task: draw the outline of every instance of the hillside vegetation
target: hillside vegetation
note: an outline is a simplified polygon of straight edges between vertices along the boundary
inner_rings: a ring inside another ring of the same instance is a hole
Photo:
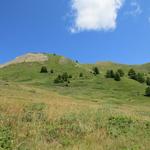
[[[110,62],[91,64],[82,64],[64,57],[53,54],[44,54],[49,59],[46,61],[23,62],[19,63],[6,65],[0,69],[0,150],[12,150],[10,149],[25,150],[69,149],[94,150],[149,150],[150,145],[149,141],[150,137],[150,98],[145,95],[145,90],[148,86],[145,82],[141,83],[136,80],[132,79],[128,76],[128,72],[132,68],[143,75],[145,79],[149,76],[150,66],[149,64],[132,66],[112,63]],[[118,69],[122,69],[125,74],[122,78],[121,76],[117,81],[112,78],[106,78],[106,74],[109,70],[113,70],[115,74]],[[44,66],[43,73],[40,69]]]

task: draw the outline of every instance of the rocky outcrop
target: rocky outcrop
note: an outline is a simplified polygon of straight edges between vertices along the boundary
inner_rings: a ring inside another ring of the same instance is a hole
[[[7,64],[0,65],[0,68],[2,68],[6,66],[19,63],[28,62],[43,62],[48,60],[48,56],[44,55],[46,54],[38,53],[28,53],[28,54],[18,57],[10,62],[6,63]]]

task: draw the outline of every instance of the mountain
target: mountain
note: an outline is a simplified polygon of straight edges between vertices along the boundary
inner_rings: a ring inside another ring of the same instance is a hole
[[[119,64],[111,62],[98,62],[95,64],[81,64],[59,55],[53,54],[46,54],[42,53],[38,54],[30,53],[23,56],[18,57],[14,60],[8,63],[3,65],[3,66],[0,70],[0,80],[11,82],[27,83],[29,84],[36,85],[44,87],[48,87],[53,90],[55,90],[59,93],[72,96],[76,98],[91,99],[96,100],[100,98],[104,100],[106,96],[108,99],[112,99],[112,102],[118,103],[135,102],[139,101],[140,102],[148,102],[143,95],[147,84],[142,84],[134,80],[129,79],[128,75],[127,75],[130,68],[135,68],[136,72],[140,72],[145,73],[145,79],[149,74],[149,64],[139,65],[134,65],[130,66],[130,65]],[[107,70],[112,69],[115,71],[118,69],[122,69],[125,73],[125,75],[120,82],[117,82],[112,79],[107,79],[105,76]],[[59,86],[53,83],[58,75],[61,75],[66,72],[71,76],[69,87],[67,91],[66,88],[62,88],[63,84]],[[95,66],[99,68],[100,72],[100,75],[94,76],[92,70]],[[42,66],[44,66],[48,69],[48,73],[40,73]],[[126,100],[120,101],[121,97]],[[83,75],[83,77],[80,77],[81,72]],[[53,73],[50,71],[53,70]]]
[[[25,63],[32,62],[40,62],[47,61],[48,60],[48,56],[45,55],[41,53],[28,53],[28,54],[18,57],[10,62],[9,62],[5,64],[0,66],[1,68],[11,65],[21,63],[27,62]]]
[[[150,140],[150,102],[149,97],[144,96],[147,87],[146,83],[141,83],[128,77],[128,72],[130,68],[134,68],[136,72],[144,73],[144,77],[150,77],[150,64],[138,65],[127,65],[110,62],[98,62],[95,64],[81,64],[70,59],[54,54],[36,53],[31,53],[24,55],[16,58],[16,59],[1,66],[0,71],[0,149],[5,150],[30,150],[45,150],[49,149],[54,150],[58,149],[59,150],[80,149],[87,150],[128,150],[148,150],[150,146],[149,138]],[[116,81],[112,78],[107,78],[105,77],[107,69],[113,69],[115,73],[116,69],[121,69],[125,72],[125,77],[121,77],[121,81]],[[100,74],[93,74],[93,67],[98,67]],[[41,73],[41,68],[46,67],[48,72]],[[53,82],[57,80],[61,82]]]

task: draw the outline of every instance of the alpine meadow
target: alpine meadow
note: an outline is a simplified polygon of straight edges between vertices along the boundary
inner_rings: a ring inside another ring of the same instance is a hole
[[[33,54],[32,53],[19,57],[15,60],[5,65],[1,66],[0,73],[0,145],[1,149],[35,150],[38,149],[44,150],[51,149],[94,149],[98,150],[102,149],[125,150],[148,150],[150,146],[149,140],[150,138],[150,108],[149,91],[146,93],[149,86],[150,68],[150,64],[130,66],[108,62],[101,62],[94,64],[81,64],[77,61],[73,61],[67,58],[53,54]],[[42,58],[47,58],[46,60]]]
[[[0,150],[150,150],[150,0],[0,0]]]

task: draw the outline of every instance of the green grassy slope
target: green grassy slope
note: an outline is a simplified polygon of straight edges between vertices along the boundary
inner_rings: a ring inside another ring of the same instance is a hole
[[[61,56],[50,54],[46,54],[49,58],[49,60],[44,62],[22,63],[14,65],[10,65],[1,69],[0,70],[0,80],[11,81],[22,82],[30,84],[44,88],[48,88],[61,94],[65,95],[69,95],[76,98],[89,100],[96,101],[103,100],[104,103],[115,103],[120,104],[131,103],[135,104],[144,103],[149,104],[147,97],[144,97],[144,92],[147,84],[141,84],[136,81],[129,79],[127,75],[128,70],[132,67],[136,70],[140,72],[144,72],[148,74],[149,68],[149,64],[142,65],[136,66],[131,66],[113,63],[111,62],[107,62],[92,64],[80,64]],[[111,69],[116,70],[120,68],[123,69],[126,74],[119,83],[111,79],[106,79],[105,76],[107,69]],[[55,84],[53,82],[57,75],[66,72],[74,77],[70,81],[69,88],[62,85],[58,86]],[[41,66],[46,66],[49,72],[51,69],[55,70],[53,74],[49,73],[45,74],[40,73]],[[100,75],[96,76],[90,73],[90,72],[95,65],[100,69]],[[84,76],[80,79],[79,74],[82,72]]]
[[[62,72],[67,72],[74,75],[74,77],[78,76],[79,73],[82,72],[86,74],[87,72],[78,64],[77,64],[71,60],[63,57],[61,56],[56,56],[48,54],[49,60],[44,62],[23,63],[22,63],[10,65],[1,69],[0,70],[0,79],[4,80],[13,81],[33,81],[46,82],[51,76],[53,79],[53,75],[47,74],[42,74],[41,75],[40,70],[42,66],[46,66],[48,69],[49,72],[52,68],[54,71],[54,78],[59,74],[64,73]]]
[[[22,63],[5,67],[0,69],[0,149],[5,150],[13,149],[20,150],[45,150],[49,149],[56,150],[94,150],[149,150],[150,145],[149,141],[150,137],[150,98],[144,96],[146,85],[130,79],[128,78],[127,73],[130,68],[135,68],[136,71],[143,72],[149,76],[149,64],[133,66],[111,63],[110,62],[93,64],[80,64],[60,56],[49,54],[45,54],[49,56],[49,60],[44,62]],[[105,74],[107,69],[116,70],[120,68],[123,69],[126,74],[119,83],[113,79],[106,79]],[[69,86],[65,86],[65,84],[54,84],[54,79],[60,74],[64,73],[65,72],[73,76],[70,80]],[[100,70],[100,74],[96,76],[91,73],[91,69],[96,65]],[[40,71],[42,66],[46,66],[49,72],[49,73],[40,73]],[[83,77],[78,77],[81,72],[83,73]],[[51,68],[55,73],[50,73]]]

